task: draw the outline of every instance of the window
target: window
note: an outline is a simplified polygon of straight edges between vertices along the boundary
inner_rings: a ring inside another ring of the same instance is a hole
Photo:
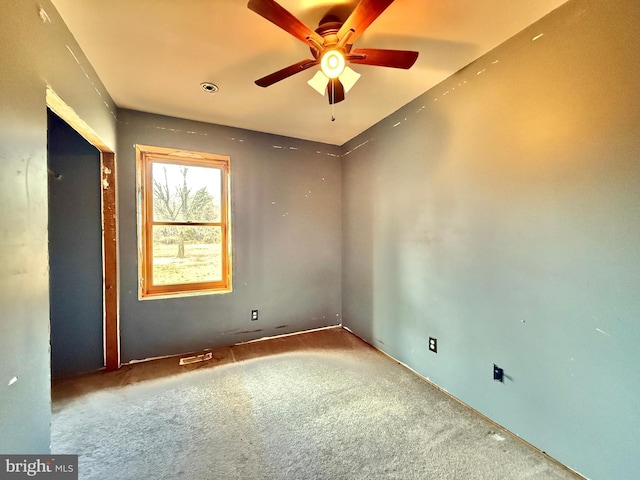
[[[144,298],[182,294],[225,292],[231,291],[231,267],[229,167],[230,157],[221,155],[138,145],[136,149],[137,167],[139,242],[139,297]]]

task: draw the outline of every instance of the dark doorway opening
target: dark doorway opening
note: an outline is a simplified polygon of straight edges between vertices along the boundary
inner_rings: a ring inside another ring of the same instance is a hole
[[[101,163],[100,152],[57,115],[48,109],[49,228],[51,355],[52,377],[59,377],[97,370],[104,367],[104,297],[101,186]]]

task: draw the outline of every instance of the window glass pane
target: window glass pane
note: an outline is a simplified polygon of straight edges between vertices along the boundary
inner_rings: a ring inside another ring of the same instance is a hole
[[[155,161],[152,165],[153,204],[153,220],[163,222],[220,222],[221,216],[221,170],[216,168],[170,164]]]
[[[153,285],[159,286],[164,285],[221,281],[223,272],[222,265],[222,227],[204,226],[153,226]]]

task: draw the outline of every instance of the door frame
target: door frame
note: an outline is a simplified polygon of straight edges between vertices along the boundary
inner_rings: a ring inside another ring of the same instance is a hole
[[[73,109],[66,104],[51,88],[47,87],[46,92],[46,106],[67,123],[79,134],[100,152],[101,192],[102,255],[103,261],[103,337],[104,365],[107,371],[116,370],[121,367],[120,354],[119,312],[118,263],[117,255],[118,251],[116,185],[116,164],[115,153],[102,140],[93,129],[82,120]]]

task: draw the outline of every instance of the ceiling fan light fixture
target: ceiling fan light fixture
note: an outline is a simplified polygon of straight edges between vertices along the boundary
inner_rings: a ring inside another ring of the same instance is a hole
[[[341,83],[342,83],[346,93],[348,93],[355,84],[358,79],[359,79],[361,75],[350,68],[345,66],[344,72],[339,77]]]
[[[318,70],[312,78],[307,83],[320,94],[324,96],[326,93],[330,80],[321,70]],[[361,75],[348,67],[345,67],[343,72],[338,78],[343,86],[345,93],[347,93],[355,84]]]
[[[319,69],[315,74],[307,83],[315,90],[321,95],[325,95],[326,90],[329,80],[327,76]]]
[[[330,79],[334,79],[339,77],[345,69],[346,63],[344,56],[340,50],[332,49],[326,51],[322,56],[320,64],[322,72]]]
[[[321,94],[327,94],[330,106],[345,100],[345,94],[355,83],[360,75],[347,67],[347,63],[406,69],[411,68],[418,56],[418,52],[403,50],[364,48],[351,49],[354,43],[368,27],[395,0],[360,0],[343,23],[334,15],[325,15],[320,21],[318,28],[313,30],[288,11],[275,0],[249,0],[247,6],[251,10],[307,45],[311,51],[313,58],[303,60],[265,76],[255,81],[258,86],[267,87],[312,67],[320,65],[320,69],[312,79],[308,81],[309,85]]]

